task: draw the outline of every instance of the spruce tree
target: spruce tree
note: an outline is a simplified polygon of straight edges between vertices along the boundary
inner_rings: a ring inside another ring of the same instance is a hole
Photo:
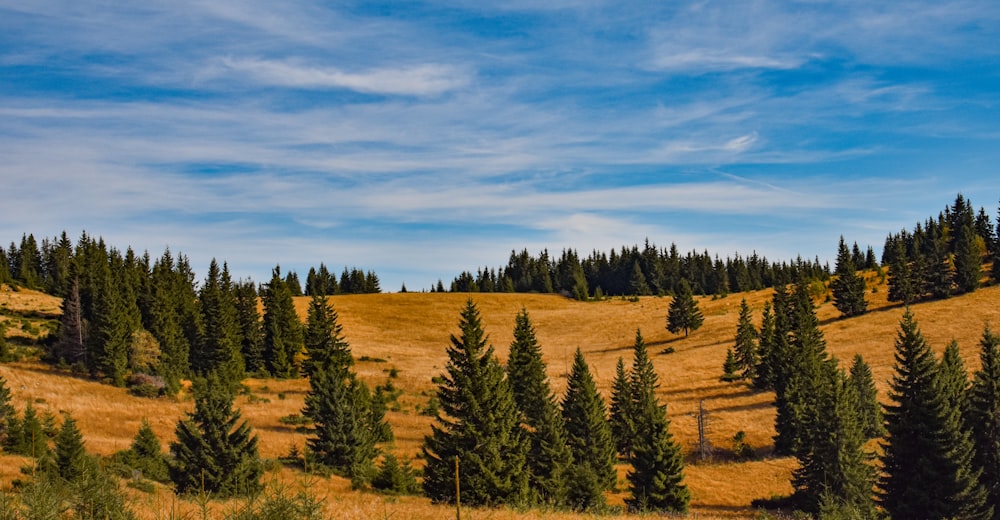
[[[134,438],[129,451],[132,458],[130,463],[133,468],[139,470],[145,478],[161,482],[169,481],[167,461],[163,453],[160,441],[156,435],[147,419],[143,417],[139,430]]]
[[[447,350],[449,360],[437,393],[441,411],[432,427],[432,433],[425,437],[423,452],[426,462],[424,473],[424,492],[433,502],[455,502],[455,464],[459,464],[459,472],[462,503],[473,505],[522,504],[528,497],[529,474],[525,469],[529,443],[520,422],[519,413],[504,372],[483,329],[478,309],[470,298],[461,312],[459,337],[451,335],[451,344]]]
[[[744,297],[741,302],[733,352],[738,370],[742,378],[748,380],[756,380],[756,369],[759,362],[757,342],[758,333],[753,324],[751,311]]]
[[[811,423],[797,452],[799,467],[794,471],[792,481],[798,506],[809,512],[819,512],[823,500],[832,500],[854,511],[862,518],[874,518],[874,503],[872,493],[875,471],[868,463],[872,456],[864,451],[865,437],[858,411],[859,400],[854,386],[840,369],[829,364],[823,366],[820,377],[825,381],[815,387],[818,394],[815,402],[816,420]]]
[[[157,340],[160,346],[160,357],[157,369],[158,374],[163,377],[168,393],[174,395],[181,389],[180,381],[190,373],[190,344],[184,330],[181,311],[188,305],[185,298],[189,297],[194,298],[193,289],[187,286],[187,281],[176,269],[173,257],[168,249],[153,265],[148,288],[149,293],[148,311],[145,326]]]
[[[530,446],[528,465],[531,472],[531,487],[537,494],[541,502],[557,507],[567,505],[569,484],[569,471],[573,461],[571,452],[566,443],[567,437],[563,420],[546,375],[546,369],[531,321],[526,310],[522,309],[515,319],[514,339],[510,347],[507,366],[507,374],[514,400],[521,413],[522,420],[528,431]]]
[[[55,438],[55,446],[53,454],[55,474],[65,480],[70,482],[80,479],[87,470],[90,460],[85,450],[83,437],[74,420],[70,414],[66,413],[62,425]]]
[[[338,322],[338,315],[331,305],[327,296],[323,293],[314,293],[311,297],[307,317],[307,322],[304,337],[306,359],[302,362],[302,371],[305,376],[309,377],[317,371],[324,370],[330,365],[346,371],[353,363],[349,345],[343,336],[342,327]]]
[[[604,490],[614,487],[618,478],[615,468],[615,447],[611,434],[605,402],[598,392],[592,375],[581,350],[577,348],[567,385],[567,389],[562,404],[562,410],[568,436],[568,444],[573,454],[574,464],[571,474],[570,505],[575,509],[584,510],[602,507],[605,503]]]
[[[126,308],[120,290],[116,287],[114,277],[109,266],[105,263],[97,275],[97,284],[94,305],[94,317],[91,323],[87,347],[86,361],[92,374],[103,376],[116,386],[124,386],[128,368],[128,352],[133,330],[130,326]]]
[[[196,348],[191,352],[191,365],[198,374],[203,375],[214,372],[234,388],[238,386],[244,375],[245,366],[242,356],[235,301],[232,290],[232,284],[226,265],[221,270],[213,257],[208,273],[199,295],[203,329]]]
[[[888,301],[908,304],[915,301],[920,295],[918,291],[921,284],[918,274],[914,273],[910,264],[910,260],[907,256],[902,240],[898,240],[893,243],[894,253],[889,264]]]
[[[870,366],[864,360],[861,354],[856,354],[849,370],[849,383],[853,386],[858,399],[858,406],[857,411],[864,435],[868,439],[880,437],[885,433],[884,419],[882,412],[882,406],[878,400],[877,391]]]
[[[676,334],[683,331],[686,338],[690,331],[697,330],[702,324],[704,320],[703,316],[693,295],[691,288],[686,279],[682,279],[680,285],[678,293],[672,300],[668,309],[667,324],[666,328],[672,333]]]
[[[50,450],[47,435],[41,419],[30,400],[25,407],[22,417],[11,416],[8,422],[8,430],[5,442],[5,451],[42,460],[48,457]]]
[[[0,446],[6,446],[12,421],[16,422],[17,419],[16,412],[11,402],[11,394],[6,381],[1,375],[0,378]]]
[[[867,305],[865,298],[865,279],[857,273],[857,267],[846,244],[842,235],[839,242],[836,269],[835,273],[836,277],[831,284],[835,307],[839,310],[844,317],[850,317],[860,315],[866,311]]]
[[[961,294],[974,291],[979,287],[982,274],[982,257],[984,253],[983,240],[975,231],[971,222],[965,222],[962,226],[954,230],[955,238],[954,263],[955,272],[954,277],[956,294]]]
[[[687,511],[690,500],[690,493],[683,481],[684,464],[682,450],[669,431],[669,420],[666,415],[666,406],[660,404],[655,392],[659,387],[658,377],[650,359],[641,333],[637,330],[633,353],[634,357],[631,372],[632,403],[634,415],[633,422],[636,436],[632,448],[632,455],[629,460],[633,470],[626,475],[630,485],[631,497],[625,500],[629,510],[683,513]]]
[[[58,339],[52,348],[51,356],[55,362],[63,362],[71,365],[83,361],[86,351],[85,337],[79,291],[79,280],[74,279],[62,304],[62,316],[60,320],[59,335]]]
[[[318,366],[310,377],[310,390],[305,399],[305,404],[302,414],[314,421],[307,443],[315,461],[345,476],[354,476],[377,455],[376,444],[377,440],[369,422],[371,398],[367,388],[351,373],[342,367],[327,364]]]
[[[987,505],[993,509],[995,515],[1000,509],[1000,337],[993,333],[988,326],[984,330],[980,345],[980,354],[981,368],[975,373],[969,395],[969,405],[966,426],[971,432],[975,447],[974,466],[980,473],[980,480],[988,495]]]
[[[722,375],[721,380],[725,382],[732,382],[740,379],[740,375],[738,374],[739,364],[735,355],[731,347],[729,347],[726,352],[726,356],[722,366],[723,375]]]
[[[241,412],[233,409],[234,396],[229,384],[217,374],[209,373],[205,378],[198,381],[195,387],[195,410],[177,423],[175,432],[176,440],[170,444],[170,452],[174,456],[167,470],[178,494],[203,492],[219,498],[254,494],[262,489],[260,481],[263,471],[258,449],[258,440],[245,420],[241,422]]]
[[[295,357],[303,349],[303,337],[301,324],[296,314],[291,292],[280,275],[280,267],[276,267],[272,273],[272,278],[265,290],[263,299],[264,309],[263,321],[265,358],[267,362],[268,369],[273,376],[281,378],[290,378],[296,376]]]
[[[895,374],[890,383],[890,400],[894,403],[885,407],[886,426],[888,433],[882,458],[883,473],[879,483],[881,505],[893,518],[979,518],[986,511],[985,494],[975,484],[976,475],[971,466],[971,444],[968,433],[961,430],[959,411],[951,403],[949,397],[954,392],[945,388],[944,382],[952,378],[939,376],[939,369],[929,345],[925,341],[911,312],[907,309],[902,318],[895,345]]]
[[[776,360],[774,355],[775,333],[775,319],[770,302],[765,302],[762,314],[761,328],[758,337],[758,361],[755,367],[753,381],[754,387],[761,390],[769,390],[774,389],[775,369]]]
[[[635,437],[635,429],[633,423],[634,412],[632,400],[633,394],[631,387],[631,377],[625,368],[624,360],[620,356],[616,365],[616,374],[612,384],[610,411],[610,428],[618,454],[626,459],[632,456],[632,444]]]
[[[245,371],[250,374],[266,374],[267,370],[264,352],[264,337],[261,322],[261,318],[258,308],[258,296],[253,281],[243,281],[236,284],[234,288],[237,321],[240,332],[240,349],[245,365]]]

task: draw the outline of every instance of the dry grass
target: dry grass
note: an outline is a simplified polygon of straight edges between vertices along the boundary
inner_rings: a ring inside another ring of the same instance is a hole
[[[796,462],[786,457],[739,463],[725,460],[734,433],[744,430],[747,442],[765,454],[772,444],[774,412],[771,394],[751,392],[746,385],[720,382],[721,366],[735,331],[740,299],[745,297],[758,318],[770,290],[700,301],[706,324],[687,338],[668,333],[664,326],[669,298],[643,297],[636,303],[618,299],[586,304],[551,295],[507,294],[473,294],[498,355],[505,359],[516,315],[522,307],[529,311],[549,367],[549,375],[557,392],[562,392],[574,349],[582,348],[603,393],[607,396],[618,357],[629,359],[636,330],[641,328],[661,380],[661,395],[672,421],[671,430],[687,452],[693,451],[697,438],[694,414],[702,400],[710,414],[709,439],[719,450],[718,462],[698,463],[690,456],[686,479],[693,495],[692,512],[697,518],[752,517],[751,499],[790,493],[789,476]],[[443,372],[449,335],[456,332],[459,311],[470,294],[407,293],[339,296],[331,299],[356,356],[376,359],[357,363],[355,369],[371,384],[385,383],[391,368],[399,370],[393,384],[404,390],[399,409],[388,414],[397,438],[390,450],[408,457],[418,452],[431,420],[417,413],[435,390],[430,378]],[[19,408],[29,399],[50,412],[69,411],[78,421],[90,451],[105,454],[127,447],[145,416],[165,444],[172,438],[175,422],[193,405],[188,401],[138,399],[119,390],[32,363],[0,366],[0,372],[7,380]],[[844,321],[829,301],[821,304],[818,311],[830,353],[847,363],[859,351],[869,362],[883,398],[892,372],[893,343],[902,308],[885,302],[886,286],[869,295],[871,313]],[[912,306],[926,338],[939,353],[952,338],[958,341],[970,371],[978,368],[978,341],[986,322],[1000,323],[1000,287],[987,287],[967,296]],[[279,422],[281,416],[299,413],[308,384],[304,381],[248,380],[254,395],[270,400],[251,404],[242,396],[237,403],[260,437],[262,455],[271,458],[288,453],[292,445],[302,448],[305,437]],[[337,518],[395,518],[436,519],[453,513],[422,498],[389,499],[350,491],[346,480],[335,478],[313,482],[312,491],[325,498],[328,509]],[[463,517],[480,519],[580,518],[571,514],[487,510],[470,512]],[[58,310],[58,300],[27,291],[3,294],[11,304]],[[174,503],[165,489],[153,497],[139,497],[145,508],[162,510]],[[2,458],[0,476],[5,482],[14,477],[22,459]],[[293,488],[302,476],[285,468],[273,477]],[[295,302],[304,318],[308,298]],[[622,503],[623,493],[612,495],[612,503]],[[670,346],[672,354],[661,353]]]

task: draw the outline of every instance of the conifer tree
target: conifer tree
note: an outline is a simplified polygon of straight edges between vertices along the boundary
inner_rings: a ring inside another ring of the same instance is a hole
[[[677,334],[682,330],[687,337],[689,332],[700,328],[704,320],[703,316],[693,295],[691,288],[686,279],[682,279],[680,285],[678,293],[672,300],[668,309],[667,324],[667,329],[672,333]]]
[[[616,365],[616,374],[612,384],[610,412],[610,428],[618,454],[627,459],[632,455],[632,444],[635,437],[635,431],[633,423],[634,412],[632,403],[633,393],[631,387],[631,377],[625,367],[624,360],[620,356]]]
[[[761,328],[758,337],[758,361],[754,371],[753,384],[755,388],[762,390],[770,390],[774,388],[774,366],[776,362],[774,354],[775,330],[775,319],[770,302],[765,302],[762,314]]]
[[[616,484],[617,476],[614,466],[615,458],[615,447],[608,422],[605,402],[598,392],[592,375],[581,350],[577,348],[567,385],[567,389],[562,404],[562,410],[574,463],[571,475],[570,504],[575,509],[584,510],[602,507],[605,503],[604,490],[612,488]]]
[[[148,288],[149,292],[148,315],[145,326],[157,340],[160,346],[160,357],[157,369],[158,374],[163,377],[168,393],[175,394],[180,390],[180,381],[190,373],[189,353],[190,346],[181,323],[182,317],[181,311],[187,306],[186,297],[194,298],[191,287],[185,287],[187,281],[176,269],[173,257],[168,249],[153,265]]]
[[[214,372],[235,389],[244,376],[245,365],[242,356],[235,301],[227,265],[220,269],[214,258],[210,264],[208,273],[199,295],[203,329],[197,347],[191,353],[191,365],[195,372],[201,375]]]
[[[514,400],[521,413],[522,420],[528,431],[530,446],[528,465],[531,472],[531,487],[537,494],[541,502],[557,507],[567,505],[569,484],[569,472],[573,463],[572,454],[566,443],[567,436],[563,419],[546,375],[546,366],[542,358],[541,349],[527,311],[523,308],[515,320],[514,339],[511,343],[507,366],[507,374]]]
[[[726,352],[726,356],[722,366],[723,373],[721,380],[725,382],[732,382],[740,379],[740,375],[738,374],[739,364],[735,355],[731,347],[729,347]]]
[[[867,462],[873,457],[864,450],[865,436],[858,412],[858,398],[853,384],[849,382],[843,371],[828,363],[822,367],[823,383],[815,387],[818,393],[815,408],[818,419],[812,422],[796,455],[800,465],[793,473],[792,483],[796,490],[795,496],[800,507],[809,512],[818,512],[824,499],[834,501],[854,511],[862,518],[874,518],[874,503],[872,493],[875,471]]]
[[[302,365],[302,373],[308,377],[317,371],[333,366],[345,371],[354,364],[349,345],[343,336],[342,327],[338,322],[338,315],[336,311],[331,305],[327,296],[323,293],[314,293],[311,297],[307,317],[307,322],[304,339],[306,357]]]
[[[264,353],[264,337],[261,322],[261,318],[258,308],[258,296],[253,281],[238,282],[234,288],[234,292],[237,321],[240,331],[240,349],[245,365],[245,372],[252,374],[263,374],[268,373]]]
[[[276,267],[273,271],[271,280],[265,290],[263,299],[264,307],[263,323],[264,335],[264,351],[268,369],[274,377],[289,378],[296,376],[295,357],[303,348],[303,337],[301,324],[295,312],[291,292],[280,275],[280,267]]]
[[[6,381],[1,375],[0,377],[0,446],[7,446],[8,436],[10,432],[10,426],[12,422],[16,423],[17,418],[15,410],[11,402],[11,394]]]
[[[634,414],[633,420],[636,436],[632,448],[633,453],[629,460],[633,469],[626,475],[630,485],[631,497],[625,500],[629,510],[683,513],[687,511],[690,500],[690,493],[683,481],[683,455],[680,447],[669,431],[669,420],[666,415],[666,406],[660,404],[655,392],[659,387],[658,377],[650,359],[641,333],[637,330],[633,352],[634,356],[631,377],[632,403]]]
[[[975,231],[970,219],[962,224],[964,225],[952,231],[955,235],[954,264],[955,271],[954,275],[955,289],[957,294],[972,292],[979,287],[982,274],[982,257],[985,252],[983,240]]]
[[[888,301],[908,304],[915,301],[919,295],[918,288],[922,284],[911,268],[902,240],[898,240],[893,243],[894,254],[889,264]]]
[[[53,346],[51,355],[54,361],[72,364],[83,361],[86,351],[85,338],[79,292],[79,281],[74,279],[62,304],[63,313],[60,320],[59,337]]]
[[[134,438],[129,451],[131,459],[129,463],[135,469],[139,470],[145,478],[161,482],[169,481],[167,461],[162,451],[161,444],[147,419],[143,417],[139,430]]]
[[[866,363],[861,354],[856,354],[849,370],[849,383],[853,386],[858,399],[857,411],[864,435],[868,439],[880,437],[885,433],[884,419],[882,412],[882,406],[878,400],[877,391],[870,366]]]
[[[366,386],[344,367],[328,364],[318,366],[310,377],[310,392],[306,395],[303,416],[312,419],[313,423],[307,445],[317,462],[345,476],[354,476],[377,455],[376,444],[377,440],[369,422],[371,398]]]
[[[733,352],[735,357],[736,367],[743,379],[750,380],[756,379],[756,369],[759,362],[757,341],[758,333],[752,322],[751,311],[744,297],[741,302]]]
[[[170,443],[170,452],[174,456],[167,470],[178,494],[204,492],[219,498],[252,494],[260,491],[263,470],[258,451],[258,440],[246,421],[241,421],[241,412],[233,409],[234,397],[230,385],[214,373],[210,373],[197,383],[195,389],[195,410],[177,423],[175,432],[177,441]]]
[[[967,432],[962,431],[958,411],[951,403],[943,383],[947,378],[939,377],[939,369],[929,345],[925,341],[911,312],[907,309],[902,318],[896,340],[895,373],[890,383],[890,400],[894,403],[885,407],[886,426],[888,437],[882,458],[883,473],[879,484],[881,505],[893,518],[979,518],[987,511],[985,492],[975,484],[977,476],[971,466],[971,443]]]
[[[834,301],[834,305],[845,318],[863,314],[867,308],[867,303],[865,299],[865,279],[857,273],[857,267],[842,235],[839,242],[835,278],[831,285]]]
[[[993,509],[995,515],[1000,509],[1000,337],[993,333],[988,326],[984,330],[980,344],[981,348],[980,353],[981,367],[975,374],[969,394],[969,405],[966,426],[971,432],[975,447],[974,466],[980,473],[980,481],[988,494],[987,505]]]
[[[529,474],[525,469],[529,443],[520,423],[518,410],[504,372],[483,329],[478,309],[470,298],[461,312],[459,337],[451,335],[451,344],[447,350],[449,360],[437,393],[441,411],[432,427],[432,433],[425,437],[423,454],[427,462],[424,472],[424,492],[433,502],[455,502],[455,465],[458,460],[462,503],[473,505],[522,504],[528,497]]]
[[[92,374],[105,376],[115,386],[124,386],[128,368],[128,352],[133,330],[130,326],[125,303],[122,298],[121,291],[117,290],[110,267],[105,264],[97,276],[97,292],[94,304],[94,316],[90,329],[90,336],[87,342],[87,353],[86,360]]]
[[[37,411],[29,400],[21,418],[12,415],[8,421],[8,430],[4,448],[8,452],[36,458],[41,460],[46,458],[50,451],[48,440],[49,440]]]
[[[55,447],[53,452],[55,473],[64,480],[71,482],[80,479],[88,468],[89,458],[85,450],[83,437],[74,420],[70,414],[66,413],[62,425],[55,438]]]

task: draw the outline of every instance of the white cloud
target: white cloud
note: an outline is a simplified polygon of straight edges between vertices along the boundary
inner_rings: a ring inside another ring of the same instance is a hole
[[[315,67],[284,61],[253,59],[226,58],[220,61],[228,70],[249,75],[261,84],[308,89],[343,88],[365,93],[424,96],[438,95],[468,86],[470,79],[467,74],[452,66],[437,64],[425,64],[392,68],[381,68],[349,73],[333,67]]]

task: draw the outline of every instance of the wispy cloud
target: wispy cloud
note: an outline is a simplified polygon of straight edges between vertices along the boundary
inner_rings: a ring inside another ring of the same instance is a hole
[[[436,64],[428,64],[368,70],[357,72],[348,72],[332,67],[317,67],[273,60],[225,58],[220,61],[227,70],[246,75],[265,85],[312,89],[335,88],[344,88],[364,93],[425,96],[440,94],[464,87],[470,83],[468,74],[451,66]]]

